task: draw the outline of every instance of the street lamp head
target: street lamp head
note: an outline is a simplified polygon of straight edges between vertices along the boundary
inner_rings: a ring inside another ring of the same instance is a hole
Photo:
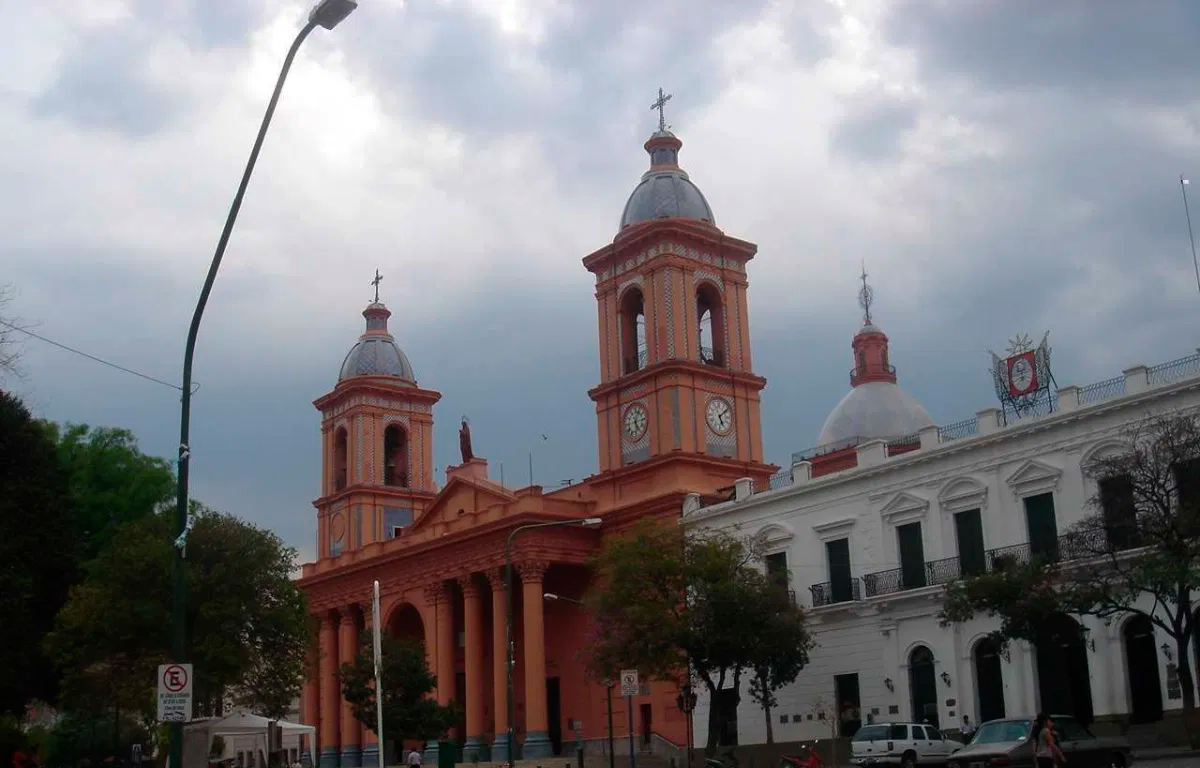
[[[581,525],[588,527],[595,527],[600,526],[603,522],[601,518],[595,517],[589,517],[591,518],[586,518],[581,521]]]
[[[309,18],[310,23],[320,26],[327,30],[331,30],[339,24],[357,8],[358,4],[355,0],[320,0],[310,13]]]
[[[559,599],[559,595],[552,593],[546,592],[543,596],[544,600],[548,600],[551,601]]]

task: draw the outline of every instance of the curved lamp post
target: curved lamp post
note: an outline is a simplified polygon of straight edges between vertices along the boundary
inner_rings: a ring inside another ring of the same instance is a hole
[[[512,547],[514,539],[524,531],[554,527],[576,526],[581,527],[596,527],[602,524],[601,518],[592,517],[588,518],[563,520],[519,525],[512,529],[506,541],[505,558],[506,651],[506,708],[507,712],[506,761],[510,768],[514,763],[514,695],[513,676],[514,658],[513,635],[512,566]]]
[[[190,414],[193,359],[200,323],[246,191],[285,81],[298,50],[310,33],[318,26],[330,31],[358,7],[356,0],[321,0],[311,11],[307,22],[297,34],[287,53],[223,228],[190,324],[184,354],[178,463],[175,554],[172,625],[172,657],[175,662],[183,663],[186,653],[185,578],[184,557],[188,530],[190,435]],[[171,726],[169,759],[171,768],[182,768],[182,748],[183,722],[172,722]]]

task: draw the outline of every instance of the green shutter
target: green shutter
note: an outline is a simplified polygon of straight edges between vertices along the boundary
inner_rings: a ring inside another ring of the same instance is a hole
[[[1045,493],[1024,498],[1031,555],[1052,562],[1058,559],[1058,533],[1052,493]]]
[[[900,555],[901,569],[904,588],[910,589],[925,586],[926,582],[925,565],[920,522],[914,522],[896,527]]]
[[[981,514],[981,510],[973,509],[957,513],[954,517],[955,523],[960,571],[965,578],[985,572],[985,555]]]
[[[826,542],[826,549],[831,590],[830,594],[833,602],[844,602],[852,599],[850,554],[848,539],[839,539]]]

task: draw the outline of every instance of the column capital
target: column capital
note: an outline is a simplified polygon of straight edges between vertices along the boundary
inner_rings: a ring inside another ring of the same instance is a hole
[[[339,612],[339,619],[338,621],[339,627],[350,626],[356,626],[357,623],[353,614],[354,606],[344,606]]]
[[[472,573],[468,573],[457,576],[456,580],[463,594],[464,598],[477,598],[481,596],[482,590],[479,584],[474,578]]]
[[[541,583],[545,574],[549,567],[548,561],[530,560],[516,564],[516,568],[518,569],[522,583]]]
[[[446,586],[443,580],[439,578],[436,582],[424,586],[423,590],[426,603],[431,606],[447,600],[448,598]]]
[[[493,592],[504,592],[506,585],[506,570],[504,566],[489,568],[484,573],[491,586]]]

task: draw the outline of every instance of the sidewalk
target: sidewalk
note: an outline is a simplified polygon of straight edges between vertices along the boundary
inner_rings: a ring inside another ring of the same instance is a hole
[[[1191,749],[1188,747],[1160,747],[1138,750],[1133,751],[1133,756],[1136,761],[1151,761],[1172,759],[1194,757],[1200,756],[1200,751]]]

